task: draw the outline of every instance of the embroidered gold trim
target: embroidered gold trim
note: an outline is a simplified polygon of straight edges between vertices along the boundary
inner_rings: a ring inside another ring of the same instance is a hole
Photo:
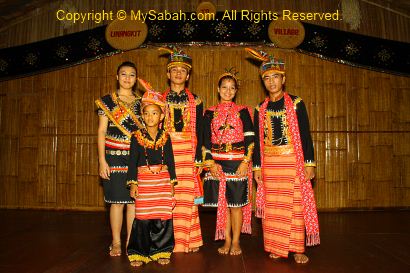
[[[138,127],[138,128],[142,128],[144,127],[140,122],[137,116],[131,111],[129,107],[122,102],[118,97],[116,93],[117,92],[113,92],[112,97],[114,102],[116,102],[122,107],[123,107],[130,116],[131,118]],[[133,107],[134,107],[137,102],[139,98],[137,96],[136,99],[129,105]]]
[[[136,254],[132,254],[134,255],[128,255],[128,258],[130,262],[139,261],[146,263],[149,263],[151,260],[151,258],[149,257]]]
[[[157,260],[162,258],[163,259],[169,259],[171,255],[171,252],[161,252],[157,253],[153,255],[150,257],[153,261],[157,261]]]
[[[202,164],[204,163],[195,161],[194,166],[197,167],[201,167],[204,165]]]
[[[281,146],[273,145],[274,146],[265,145],[264,148],[264,153],[267,155],[278,155],[289,154],[294,153],[294,150],[293,145],[279,145]]]
[[[247,153],[244,157],[243,161],[246,163],[249,163],[251,160],[254,148],[254,144],[253,142],[248,146],[248,150]]]
[[[145,137],[145,136],[140,129],[134,133],[134,134],[139,144],[147,148],[153,149],[157,149],[164,146],[168,138],[168,134],[164,131],[162,131],[161,135],[156,142]]]
[[[124,143],[129,145],[130,144],[130,140],[128,139],[129,140],[123,139],[119,139],[115,137],[107,135],[104,137],[109,140],[111,140],[115,142],[117,142]]]
[[[299,97],[297,97],[294,102],[293,102],[295,106],[303,100]]]
[[[131,137],[131,133],[120,124],[117,121],[112,115],[111,112],[105,105],[101,100],[102,99],[99,99],[94,102],[105,112],[105,113],[108,118],[113,122],[120,131],[129,138]]]
[[[286,111],[285,109],[279,111],[275,111],[267,110],[266,113],[266,115],[269,117],[275,116],[273,117],[280,117],[284,115],[285,115]]]
[[[170,126],[169,130],[172,132],[174,132],[176,131],[175,126],[175,112],[174,114],[175,109],[181,109],[182,113],[182,117],[180,121],[178,121],[178,123],[182,122],[183,124],[182,132],[183,131],[190,131],[189,126],[188,126],[190,123],[190,113],[189,109],[188,104],[176,104],[180,106],[179,107],[175,107],[171,105],[173,104],[168,104],[169,106],[169,112]]]
[[[170,182],[171,184],[176,185],[178,183],[177,179],[171,179]]]
[[[205,160],[203,163],[203,164],[205,167],[209,167],[213,165],[214,163],[215,165],[215,161],[213,160]]]
[[[305,163],[304,166],[307,167],[316,167],[316,163],[312,162],[308,162],[310,163]]]

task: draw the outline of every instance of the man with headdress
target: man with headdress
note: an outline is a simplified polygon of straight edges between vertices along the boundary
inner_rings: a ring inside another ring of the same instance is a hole
[[[284,62],[262,51],[246,48],[251,55],[262,62],[260,69],[260,74],[268,95],[265,100],[256,107],[254,115],[255,145],[253,160],[254,177],[258,184],[257,195],[257,205],[256,216],[262,217],[265,251],[269,252],[271,258],[276,259],[282,257],[288,257],[289,252],[295,253],[294,258],[297,263],[307,263],[309,259],[305,254],[305,230],[306,232],[306,245],[310,246],[320,244],[318,220],[316,205],[310,180],[315,177],[315,167],[313,143],[310,134],[308,117],[305,105],[300,97],[289,95],[284,89],[286,79]]]
[[[174,252],[196,252],[203,243],[202,240],[198,209],[194,202],[195,197],[199,197],[201,195],[199,179],[199,174],[202,169],[202,155],[201,151],[202,143],[202,128],[203,102],[185,86],[189,79],[192,66],[192,58],[179,49],[166,47],[161,49],[166,51],[170,54],[168,59],[167,70],[167,74],[170,84],[170,88],[163,94],[166,100],[166,106],[165,129],[170,135],[172,142],[175,157],[176,171],[178,180],[178,184],[175,188],[176,205],[174,209],[174,227],[175,245]]]
[[[160,93],[153,90],[149,83],[139,79],[140,83],[145,87],[146,91],[141,100],[142,104],[141,109],[145,127],[134,132],[131,140],[130,153],[130,158],[127,175],[127,183],[130,187],[130,195],[135,201],[135,217],[127,250],[128,257],[132,266],[140,266],[151,261],[156,261],[162,265],[170,263],[170,257],[174,247],[173,225],[172,216],[174,185],[176,181],[175,165],[171,141],[168,134],[158,126],[164,118],[165,100]]]

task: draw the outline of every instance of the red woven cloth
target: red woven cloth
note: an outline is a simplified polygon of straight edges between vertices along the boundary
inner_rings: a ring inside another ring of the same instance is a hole
[[[296,175],[298,176],[301,184],[303,211],[306,233],[306,245],[309,246],[320,244],[319,227],[316,204],[314,197],[314,193],[310,181],[306,181],[304,163],[303,151],[300,136],[299,126],[296,113],[293,102],[290,96],[285,91],[284,96],[286,114],[286,118],[289,125],[291,136],[291,140],[296,156]],[[264,141],[264,130],[263,130],[267,105],[269,101],[269,97],[267,97],[260,107],[259,116],[259,138],[261,153],[261,168],[263,171],[264,165],[263,161]],[[257,204],[256,217],[264,217],[265,197],[265,190],[262,184],[258,184],[257,197],[256,202]]]
[[[226,235],[225,232],[228,214],[227,213],[226,188],[226,178],[225,174],[222,169],[221,165],[217,164],[218,170],[219,187],[218,196],[217,219],[216,225],[215,240],[224,240]],[[251,234],[252,229],[251,228],[251,213],[252,205],[250,201],[248,204],[242,207],[242,223],[241,232]],[[251,193],[252,191],[251,180],[252,182],[252,171],[250,167],[248,170],[248,192]],[[248,200],[251,200],[249,196],[248,195]]]
[[[193,136],[196,132],[196,104],[194,96],[189,90],[188,88],[185,88],[185,91],[188,97],[188,105],[187,105],[189,113],[190,119],[190,129]],[[197,175],[196,176],[195,164],[192,165],[193,171],[194,191],[195,197],[197,197],[201,196],[201,192],[199,179]],[[166,118],[165,123],[167,124],[166,129],[166,130],[170,130],[171,127],[170,124],[171,121],[170,112],[168,108],[168,105],[166,105],[165,116]],[[192,149],[193,153],[192,154],[192,159],[194,163],[195,161],[195,153],[197,144],[197,140],[196,137],[192,137],[191,140]],[[170,91],[170,87],[162,96],[166,99]]]

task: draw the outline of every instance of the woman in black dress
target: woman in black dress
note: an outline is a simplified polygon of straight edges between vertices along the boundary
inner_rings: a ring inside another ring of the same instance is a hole
[[[110,256],[120,256],[122,252],[121,249],[121,236],[120,236],[123,220],[123,211],[126,204],[127,236],[126,242],[128,242],[135,211],[134,206],[134,200],[130,198],[126,184],[131,134],[142,126],[142,122],[140,112],[140,97],[135,93],[137,76],[137,70],[135,64],[131,62],[124,62],[117,68],[117,90],[96,100],[99,118],[98,139],[99,174],[103,181],[104,195],[105,202],[110,204],[110,222],[112,234],[112,242],[110,246]]]

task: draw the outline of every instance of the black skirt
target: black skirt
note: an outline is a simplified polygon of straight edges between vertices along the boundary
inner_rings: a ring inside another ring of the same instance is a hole
[[[111,170],[109,180],[102,179],[103,183],[104,194],[104,198],[105,202],[110,203],[116,203],[131,204],[135,202],[131,199],[129,191],[126,184],[127,179],[127,175],[129,156],[129,151],[125,150],[121,150],[111,149],[105,146],[106,150],[106,160]]]
[[[240,178],[229,177],[235,174],[239,166],[242,161],[238,160],[225,160],[221,161],[215,161],[215,163],[220,164],[225,175],[227,177],[226,182],[226,198],[228,207],[241,207],[246,205],[249,203],[248,182],[248,178]],[[218,203],[219,184],[219,180],[215,178],[208,171],[205,175],[203,188],[204,192],[204,202],[203,206],[208,207],[217,207]]]

